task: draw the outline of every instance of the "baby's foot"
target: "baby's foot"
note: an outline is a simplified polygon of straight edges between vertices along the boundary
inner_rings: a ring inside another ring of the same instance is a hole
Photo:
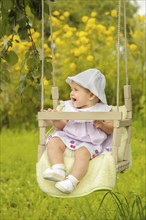
[[[64,164],[57,164],[53,165],[51,168],[47,168],[43,173],[43,178],[49,180],[54,181],[56,182],[61,181],[65,179],[65,169]]]
[[[66,179],[55,184],[55,187],[61,191],[61,192],[65,193],[69,193],[73,192],[79,182],[74,176],[70,175],[66,178]]]

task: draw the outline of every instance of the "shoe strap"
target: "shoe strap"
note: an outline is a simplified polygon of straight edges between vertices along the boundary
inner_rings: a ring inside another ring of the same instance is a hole
[[[70,180],[74,188],[76,187],[76,186],[79,182],[79,180],[75,177],[73,175],[69,175],[65,178],[69,180]]]
[[[52,166],[52,169],[60,169],[65,171],[65,167],[64,164],[56,164]]]

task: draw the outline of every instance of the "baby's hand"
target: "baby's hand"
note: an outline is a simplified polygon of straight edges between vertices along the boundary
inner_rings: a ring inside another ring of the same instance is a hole
[[[103,121],[101,120],[97,120],[93,121],[94,126],[97,128],[102,128],[103,125]]]
[[[55,109],[48,108],[48,112],[57,112],[57,110]]]

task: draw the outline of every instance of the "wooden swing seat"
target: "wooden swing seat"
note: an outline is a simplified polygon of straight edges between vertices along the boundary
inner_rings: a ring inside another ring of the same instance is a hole
[[[67,194],[62,193],[55,188],[55,183],[51,181],[45,180],[42,176],[43,171],[50,166],[47,155],[46,146],[43,144],[39,145],[39,150],[38,154],[39,160],[36,166],[37,174],[37,180],[40,187],[44,192],[52,196],[56,197],[60,197],[67,198],[84,196],[94,191],[101,190],[111,190],[114,188],[116,180],[116,173],[121,172],[128,168],[131,163],[131,158],[129,136],[129,129],[131,126],[131,119],[127,119],[128,112],[126,106],[119,106],[119,112],[116,112],[117,108],[112,106],[112,111],[108,113],[96,113],[96,118],[104,118],[102,117],[109,119],[112,115],[113,119],[115,114],[114,124],[114,128],[112,144],[112,152],[107,152],[102,154],[90,161],[89,169],[87,173],[73,193]],[[75,117],[81,119],[80,115],[76,114],[77,115],[68,114],[60,112],[57,113],[40,112],[38,113],[39,123],[40,129],[43,129],[42,132],[46,132],[45,129],[48,125],[48,119],[51,119],[52,113],[56,120],[56,114],[58,118],[69,118],[73,119]],[[66,149],[64,156],[64,160],[66,169],[68,175],[70,171],[74,160],[74,154],[70,149]],[[41,135],[41,139],[44,144],[44,141]],[[117,118],[121,118],[121,120],[117,120]],[[86,117],[86,119],[90,116]]]

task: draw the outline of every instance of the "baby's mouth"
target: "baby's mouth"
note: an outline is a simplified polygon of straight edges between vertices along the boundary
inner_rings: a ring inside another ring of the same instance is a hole
[[[74,98],[72,98],[72,101],[75,102],[77,100]]]

